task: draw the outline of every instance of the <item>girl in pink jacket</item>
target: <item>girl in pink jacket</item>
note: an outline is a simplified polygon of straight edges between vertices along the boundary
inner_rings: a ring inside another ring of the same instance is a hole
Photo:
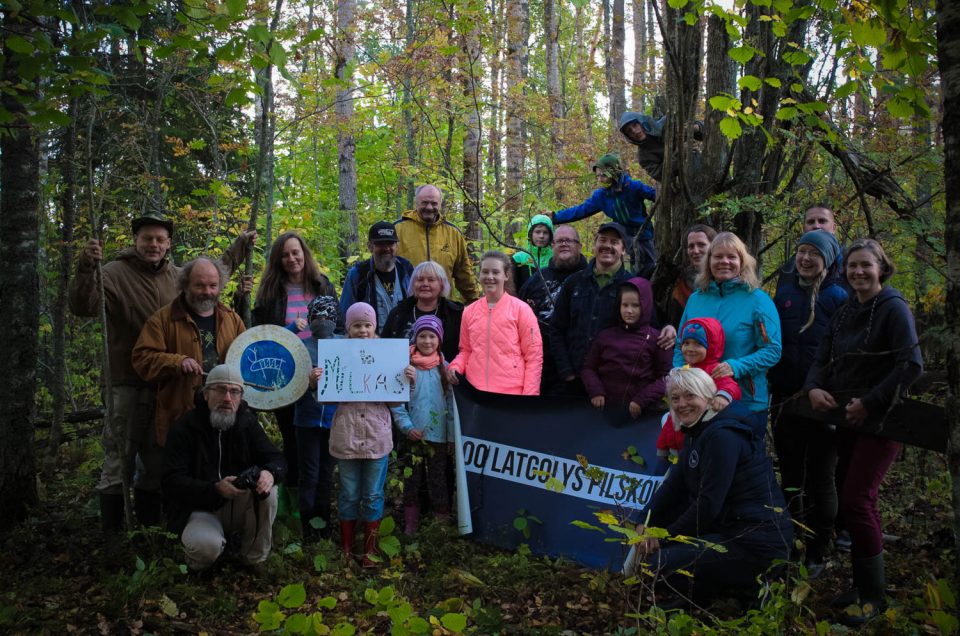
[[[504,292],[511,275],[511,260],[499,251],[487,251],[481,259],[480,282],[485,296],[465,308],[462,317],[459,355],[449,364],[448,373],[451,384],[458,383],[457,373],[464,375],[473,386],[484,391],[507,394],[538,395],[543,361],[542,341],[536,317],[530,307],[524,302]]]

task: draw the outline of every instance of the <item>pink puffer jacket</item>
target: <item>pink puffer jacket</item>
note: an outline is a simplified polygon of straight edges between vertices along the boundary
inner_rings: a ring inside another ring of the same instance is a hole
[[[449,364],[450,368],[465,376],[474,387],[484,391],[506,394],[539,395],[543,358],[543,349],[541,336],[537,320],[531,308],[524,302],[508,294],[504,294],[491,311],[485,298],[481,298],[470,305],[463,312],[460,339],[460,354]]]

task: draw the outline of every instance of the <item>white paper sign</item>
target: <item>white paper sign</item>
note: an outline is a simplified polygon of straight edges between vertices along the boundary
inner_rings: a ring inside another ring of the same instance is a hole
[[[368,402],[409,402],[409,385],[404,376],[404,368],[409,365],[409,342],[405,339],[325,339],[318,341],[318,366],[323,369],[317,388],[317,400],[323,402],[363,401]]]

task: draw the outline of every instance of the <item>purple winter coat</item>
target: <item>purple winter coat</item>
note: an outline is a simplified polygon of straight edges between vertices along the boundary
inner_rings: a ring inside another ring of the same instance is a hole
[[[658,403],[665,393],[665,378],[672,366],[672,350],[664,350],[657,346],[659,330],[650,326],[649,322],[653,312],[653,298],[650,283],[645,279],[637,277],[624,282],[622,286],[631,285],[639,291],[642,314],[636,325],[627,326],[619,318],[620,302],[615,303],[619,325],[600,331],[594,339],[581,371],[581,379],[590,397],[605,396],[609,405],[626,405],[635,401],[643,410]]]

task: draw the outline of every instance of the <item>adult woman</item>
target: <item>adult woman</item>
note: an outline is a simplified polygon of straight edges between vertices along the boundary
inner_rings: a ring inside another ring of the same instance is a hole
[[[295,323],[298,337],[305,340],[312,336],[307,322],[307,304],[317,296],[337,296],[336,291],[327,277],[321,273],[311,252],[301,237],[296,232],[286,232],[277,237],[272,246],[256,298],[255,306],[251,313],[253,325],[271,324],[285,326]],[[293,405],[274,411],[283,441],[283,449],[288,468],[287,484],[292,488],[297,487],[299,477],[296,438],[293,422],[294,416]]]
[[[844,614],[844,622],[861,624],[884,609],[885,572],[883,553],[883,536],[877,504],[878,486],[900,450],[900,444],[871,434],[867,430],[881,423],[890,406],[922,372],[922,359],[913,318],[907,303],[898,291],[883,284],[894,274],[894,267],[878,242],[870,239],[858,239],[848,248],[844,260],[845,273],[853,295],[835,314],[821,343],[804,387],[814,410],[825,411],[843,408],[848,426],[837,430],[839,506],[844,524],[851,534],[854,589],[834,600],[836,605],[859,604],[862,610],[858,615]]]
[[[681,319],[688,300],[696,286],[696,279],[699,274],[704,257],[711,242],[717,235],[716,229],[704,224],[694,224],[687,229],[684,237],[686,261],[675,283],[668,302],[666,322],[678,329],[683,324]]]
[[[511,275],[511,259],[501,252],[487,251],[481,259],[480,282],[484,296],[464,309],[460,340],[460,351],[448,368],[450,383],[458,384],[457,374],[463,374],[472,385],[483,391],[509,394],[538,395],[542,368],[543,353],[541,337],[537,320],[528,304],[504,292]]]
[[[668,587],[698,604],[704,603],[723,591],[746,591],[756,586],[756,577],[768,569],[775,559],[786,559],[792,539],[792,524],[762,442],[752,433],[752,414],[743,403],[735,401],[718,413],[709,408],[717,389],[713,379],[700,368],[673,368],[667,378],[667,392],[672,416],[681,426],[688,439],[677,462],[651,500],[647,525],[666,529],[670,536],[682,536],[699,539],[695,542],[666,540],[662,545],[656,538],[648,538],[638,544],[638,553],[647,555],[647,564],[657,570]],[[637,531],[643,535],[646,526],[640,525]],[[714,544],[723,545],[723,551],[715,550]],[[627,571],[636,565],[628,562]]]
[[[798,243],[795,259],[795,271],[784,277],[773,299],[780,317],[783,349],[780,361],[770,372],[768,378],[774,406],[773,430],[775,445],[780,464],[781,484],[794,516],[813,532],[806,542],[805,559],[809,575],[814,579],[822,572],[824,556],[830,540],[837,511],[837,499],[834,473],[836,462],[836,449],[833,431],[824,424],[791,414],[781,414],[778,407],[801,390],[814,359],[817,348],[827,331],[830,319],[836,311],[847,299],[847,293],[835,273],[835,265],[841,248],[835,237],[826,231],[817,230],[805,233]]]
[[[445,360],[449,362],[454,359],[459,351],[459,342],[463,305],[449,299],[451,287],[444,268],[436,261],[424,261],[415,267],[411,275],[407,295],[388,315],[380,334],[382,338],[410,338],[413,325],[418,318],[425,315],[435,315],[441,322],[445,336],[441,349]]]
[[[760,438],[766,434],[768,401],[766,371],[779,361],[781,353],[781,342],[779,318],[772,300],[761,289],[756,270],[756,261],[748,252],[743,242],[734,233],[724,232],[717,235],[708,247],[697,283],[698,288],[689,298],[680,323],[684,325],[688,319],[711,316],[720,322],[726,336],[725,348],[721,363],[716,366],[711,375],[715,378],[733,376],[741,386],[743,403],[753,413],[754,431]],[[679,341],[675,348],[673,364],[678,367],[684,364]]]

